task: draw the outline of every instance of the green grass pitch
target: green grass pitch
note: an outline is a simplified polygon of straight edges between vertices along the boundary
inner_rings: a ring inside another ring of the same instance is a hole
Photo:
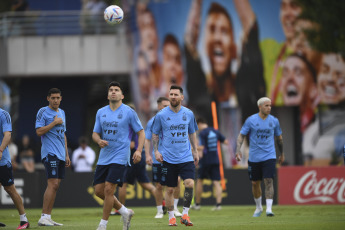
[[[290,206],[276,205],[272,207],[276,217],[267,217],[264,214],[258,218],[251,217],[256,206],[251,206],[223,206],[221,211],[211,211],[212,206],[202,206],[201,211],[190,210],[189,214],[194,225],[190,228],[210,230],[210,229],[223,230],[234,229],[239,230],[243,229],[262,230],[293,230],[297,229],[306,230],[345,230],[345,205],[306,205]],[[65,225],[61,227],[38,227],[37,222],[40,216],[41,209],[27,209],[26,211],[31,225],[30,229],[42,229],[85,230],[96,230],[102,215],[102,207],[98,208],[53,208],[52,218],[56,221]],[[162,219],[153,219],[156,212],[156,207],[129,207],[135,211],[135,215],[132,220],[130,229],[138,229],[142,230],[169,229],[167,215]],[[1,230],[14,229],[19,225],[19,217],[16,209],[0,209],[0,222],[6,223],[7,227],[0,228]],[[107,229],[122,229],[122,223],[119,216],[110,216]],[[187,228],[180,223],[178,217],[178,226],[174,228]]]

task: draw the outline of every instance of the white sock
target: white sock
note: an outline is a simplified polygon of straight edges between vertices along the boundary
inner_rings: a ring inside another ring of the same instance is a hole
[[[183,210],[182,215],[187,214],[188,215],[189,208],[185,207],[183,207]]]
[[[272,212],[272,207],[273,199],[266,199],[266,212]]]
[[[123,204],[122,207],[118,210],[121,215],[128,214],[128,210]]]
[[[174,213],[174,211],[168,211],[169,216],[169,220],[173,218],[175,218]]]
[[[261,210],[262,210],[262,197],[258,197],[260,198],[254,198],[256,205],[256,209]]]
[[[106,220],[101,219],[100,224],[98,225],[102,225],[107,226],[108,221]]]
[[[28,220],[26,216],[26,213],[25,213],[21,215],[20,216],[20,221],[23,221],[28,222]]]
[[[162,213],[163,213],[163,207],[164,206],[160,205],[158,206],[157,207],[157,212]]]
[[[41,215],[41,219],[45,219],[46,218],[47,219],[51,219],[51,215],[46,214],[42,213]]]
[[[177,207],[179,199],[174,199],[174,209],[177,209]]]

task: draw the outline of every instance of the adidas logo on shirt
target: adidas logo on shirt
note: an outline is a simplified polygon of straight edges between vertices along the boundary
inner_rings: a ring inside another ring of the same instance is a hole
[[[104,115],[101,117],[106,117],[106,115]]]
[[[170,120],[171,120],[168,116],[167,121]]]

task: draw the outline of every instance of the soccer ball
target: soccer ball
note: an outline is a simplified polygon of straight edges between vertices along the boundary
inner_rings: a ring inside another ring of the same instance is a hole
[[[104,18],[107,23],[111,25],[114,25],[120,23],[122,21],[124,16],[123,11],[119,6],[115,5],[111,5],[105,9],[104,14]]]

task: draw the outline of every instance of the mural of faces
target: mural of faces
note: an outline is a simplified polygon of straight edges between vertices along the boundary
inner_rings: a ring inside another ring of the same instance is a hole
[[[297,1],[291,0],[283,0],[281,1],[280,12],[280,19],[285,36],[287,40],[291,40],[294,37],[295,33],[295,26],[296,20],[298,16],[301,12],[301,8],[295,3]]]
[[[315,84],[313,80],[313,76],[311,72],[308,68],[305,62],[300,58],[296,56],[291,56],[286,59],[283,67],[282,76],[281,90],[283,95],[284,104],[288,106],[294,106],[299,105],[305,102],[309,99],[313,97],[315,92]]]
[[[323,55],[320,70],[318,76],[318,87],[319,93],[321,97],[321,102],[327,104],[337,104],[345,100],[345,62],[341,55],[332,53]]]
[[[144,11],[140,17],[139,27],[140,39],[140,48],[147,56],[151,65],[158,62],[158,37],[154,18],[151,12],[147,10],[145,11]]]
[[[218,13],[211,13],[208,17],[206,24],[205,46],[207,55],[208,55],[213,73],[218,76],[222,75],[225,71],[229,70],[232,57],[231,53],[233,44],[232,29],[231,25],[228,19],[224,14]]]

